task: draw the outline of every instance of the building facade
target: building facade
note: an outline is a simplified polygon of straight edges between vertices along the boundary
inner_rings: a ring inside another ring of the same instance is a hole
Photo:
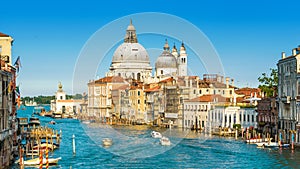
[[[278,69],[278,128],[279,132],[283,134],[284,141],[289,142],[290,140],[290,132],[297,130],[296,135],[296,141],[299,141],[300,115],[299,115],[300,95],[300,80],[299,76],[300,72],[300,55],[299,53],[300,49],[299,47],[292,50],[292,55],[287,57],[283,51],[282,58],[278,61],[277,65]]]
[[[129,83],[125,82],[123,78],[119,76],[110,76],[108,77],[101,78],[97,80],[91,81],[88,84],[88,100],[87,113],[87,117],[95,118],[95,119],[104,121],[105,120],[113,116],[117,116],[115,113],[112,98],[112,91],[117,88]]]
[[[268,98],[263,98],[262,100],[258,101],[257,109],[258,115],[258,128],[259,132],[266,134],[267,133],[271,134],[271,136],[275,136],[276,133],[277,135],[278,119],[278,111],[277,106],[276,97],[270,97]]]
[[[243,129],[251,127],[256,128],[257,128],[257,113],[255,109],[256,108],[244,108],[237,106],[214,106],[214,107],[208,114],[208,127],[211,129],[220,128],[218,127],[227,128],[233,128],[234,123],[235,124],[240,124]]]
[[[2,92],[0,96],[0,146],[0,168],[8,168],[14,158],[13,154],[18,152],[18,136],[17,134],[18,126],[16,110],[17,103],[16,101],[17,93],[15,92],[16,86],[16,69],[12,65],[11,60],[12,54],[11,56],[11,51],[13,39],[8,35],[0,33],[0,54],[1,60],[0,58],[1,63],[0,78],[0,89]]]
[[[83,100],[78,100],[70,99],[66,99],[66,94],[63,89],[63,87],[61,83],[59,83],[57,92],[55,94],[55,100],[51,100],[51,106],[50,104],[51,111],[55,112],[56,113],[62,114],[62,117],[74,117],[75,115],[79,115],[79,114],[81,111],[81,104],[85,101]]]

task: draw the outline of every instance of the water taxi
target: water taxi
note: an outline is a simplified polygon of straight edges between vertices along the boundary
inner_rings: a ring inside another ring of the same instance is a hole
[[[104,138],[102,141],[103,146],[111,146],[113,143],[112,139],[108,138]]]
[[[151,134],[152,137],[155,138],[162,138],[162,137],[161,133],[154,131],[152,131]]]
[[[170,139],[166,137],[162,137],[160,140],[161,145],[166,146],[170,146],[171,144],[170,140],[168,140]]]

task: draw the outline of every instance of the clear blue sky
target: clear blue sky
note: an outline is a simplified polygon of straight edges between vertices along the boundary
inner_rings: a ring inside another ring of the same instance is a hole
[[[82,47],[92,34],[106,24],[116,19],[130,14],[144,12],[160,12],[172,14],[187,20],[195,25],[206,34],[217,50],[222,61],[226,75],[235,79],[235,84],[241,87],[247,86],[254,87],[258,85],[257,78],[264,72],[269,72],[269,68],[275,68],[282,51],[290,55],[292,49],[300,44],[300,15],[299,11],[300,1],[242,1],[238,0],[228,1],[161,1],[157,0],[151,1],[92,1],[88,0],[82,1],[60,1],[56,0],[46,1],[29,1],[1,1],[0,19],[0,31],[10,35],[15,39],[13,49],[13,60],[21,56],[22,67],[18,78],[22,96],[45,95],[52,95],[56,91],[58,82],[62,82],[66,91],[71,94],[72,88],[72,81],[74,65]]]

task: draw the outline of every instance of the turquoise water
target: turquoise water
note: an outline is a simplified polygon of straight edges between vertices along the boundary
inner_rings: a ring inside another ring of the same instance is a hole
[[[253,145],[249,145],[231,138],[227,138],[211,137],[200,134],[175,129],[169,130],[160,129],[160,132],[169,137],[172,143],[172,146],[161,146],[158,140],[150,137],[152,129],[141,126],[121,127],[111,128],[110,126],[95,124],[81,124],[78,120],[68,119],[56,120],[57,124],[48,126],[62,131],[62,136],[61,147],[49,155],[53,157],[62,157],[58,166],[52,166],[51,168],[91,168],[168,168],[299,168],[300,164],[300,150],[296,149],[293,153],[290,149],[258,149]],[[24,110],[19,110],[18,117],[29,117],[34,109],[31,106]],[[106,137],[113,138],[114,144],[110,147],[102,147],[101,140]],[[73,155],[72,148],[72,135],[75,134],[76,146],[76,155]],[[47,124],[52,118],[42,117],[40,119],[43,124]],[[11,168],[18,168],[16,165]],[[182,139],[183,136],[187,138]]]

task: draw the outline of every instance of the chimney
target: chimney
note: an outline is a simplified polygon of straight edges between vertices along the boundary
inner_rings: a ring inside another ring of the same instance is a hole
[[[229,88],[229,79],[231,78],[227,77],[226,78],[226,88]]]
[[[285,52],[282,52],[282,59],[285,59],[286,55]]]
[[[296,49],[295,47],[292,51],[292,56],[296,56],[297,52],[296,53]]]

